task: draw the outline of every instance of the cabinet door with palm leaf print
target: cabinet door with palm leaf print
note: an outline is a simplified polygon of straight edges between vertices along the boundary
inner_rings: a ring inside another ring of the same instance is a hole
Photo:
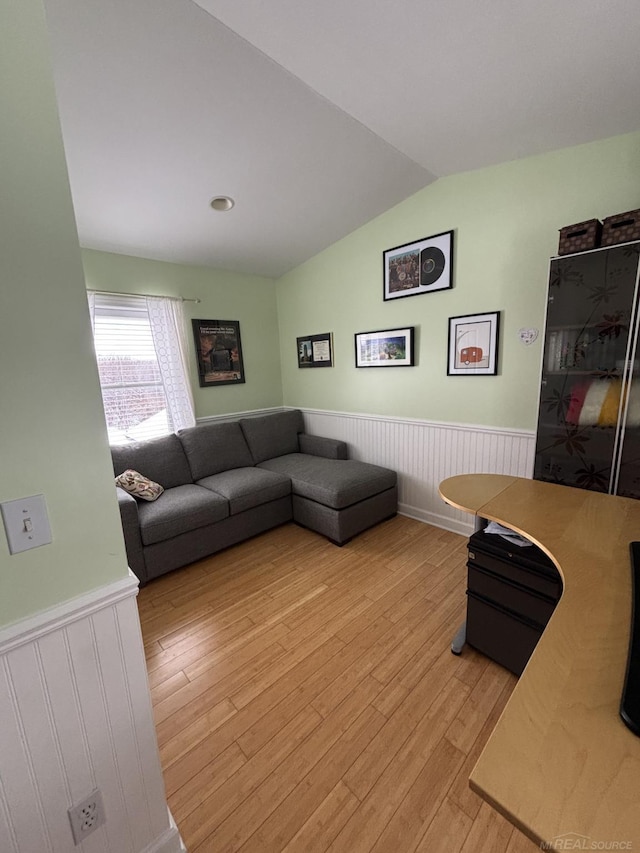
[[[534,478],[602,492],[615,491],[618,481],[618,463],[623,456],[623,441],[633,441],[634,428],[625,429],[625,420],[635,389],[632,373],[637,321],[637,285],[640,242],[553,259],[551,263]],[[640,388],[637,396],[638,424],[640,428]],[[637,456],[640,461],[640,442],[636,441]],[[637,495],[640,496],[640,466]]]

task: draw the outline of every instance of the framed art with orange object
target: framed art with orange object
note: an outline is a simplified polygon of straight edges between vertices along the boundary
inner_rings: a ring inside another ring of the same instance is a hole
[[[486,312],[484,313],[449,318],[448,355],[447,375],[455,376],[484,375],[497,375],[500,312]]]

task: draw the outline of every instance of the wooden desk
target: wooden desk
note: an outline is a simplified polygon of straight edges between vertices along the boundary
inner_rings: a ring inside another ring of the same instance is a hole
[[[631,579],[629,541],[640,540],[640,501],[514,477],[495,475],[463,475],[444,480],[439,487],[442,498],[451,505],[513,528],[534,541],[554,560],[564,580],[564,593],[470,777],[470,786],[534,841],[551,843],[560,836],[588,836],[584,849],[616,849],[640,851],[640,740],[623,725],[618,712],[625,671],[631,619]],[[616,841],[631,846],[605,847],[603,843]]]

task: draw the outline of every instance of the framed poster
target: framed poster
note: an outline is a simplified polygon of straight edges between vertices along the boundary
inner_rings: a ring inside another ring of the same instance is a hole
[[[447,375],[497,375],[498,345],[500,312],[487,312],[483,313],[449,318],[448,353]]]
[[[359,333],[355,335],[355,353],[356,367],[397,367],[414,365],[414,327]]]
[[[452,283],[453,234],[452,230],[383,251],[383,295],[385,301],[451,288]]]
[[[245,378],[240,335],[239,321],[193,319],[192,323],[197,361],[200,387],[212,387],[223,385],[245,383]]]
[[[322,333],[324,334],[310,335],[297,338],[297,346],[298,368],[325,367],[333,367],[333,346],[332,333]]]

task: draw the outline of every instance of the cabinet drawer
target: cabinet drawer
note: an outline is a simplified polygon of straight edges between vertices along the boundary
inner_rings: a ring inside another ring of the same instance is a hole
[[[562,583],[559,574],[549,559],[537,547],[533,555],[544,555],[544,563],[518,552],[530,550],[529,548],[520,549],[507,543],[503,540],[493,543],[485,541],[490,537],[481,532],[470,537],[468,549],[469,564],[487,570],[523,587],[541,594],[554,601],[559,600],[562,590]]]
[[[521,674],[533,651],[542,633],[540,629],[510,612],[471,592],[467,592],[467,608],[466,641],[473,647],[517,675]]]
[[[505,579],[504,575],[499,575],[481,568],[471,561],[468,565],[468,588],[470,592],[475,593],[538,624],[542,630],[546,625],[556,605],[555,601],[533,592],[528,588],[509,580]]]

